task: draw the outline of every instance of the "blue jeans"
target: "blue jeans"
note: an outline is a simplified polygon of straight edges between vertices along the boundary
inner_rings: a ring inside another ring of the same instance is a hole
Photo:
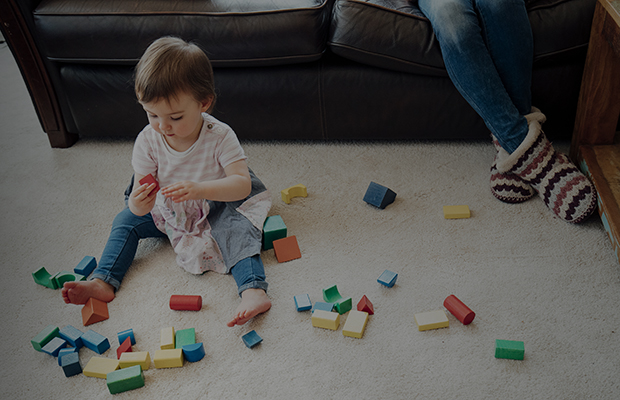
[[[140,239],[155,237],[164,238],[168,236],[157,228],[150,213],[143,216],[136,216],[126,207],[115,218],[113,222],[111,232],[97,267],[93,273],[91,279],[97,278],[111,285],[117,290],[134,259]],[[266,291],[268,285],[265,279],[264,267],[259,254],[240,261],[230,270],[237,284],[239,296],[245,290],[252,288],[258,288]]]
[[[533,38],[524,0],[419,0],[419,8],[430,21],[440,45],[445,65],[449,76],[461,94],[482,118],[487,126],[505,150],[510,153],[514,152],[526,137],[528,129],[527,122],[523,116],[531,112],[531,82],[533,55]]]

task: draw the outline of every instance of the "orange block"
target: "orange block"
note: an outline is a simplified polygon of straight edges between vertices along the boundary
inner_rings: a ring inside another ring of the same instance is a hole
[[[100,300],[94,298],[90,298],[86,303],[82,309],[82,317],[84,326],[92,324],[105,320],[109,318],[107,303]]]
[[[295,259],[301,258],[301,254],[296,237],[297,236],[290,236],[285,238],[284,238],[273,241],[273,245],[275,254],[277,259],[280,263],[289,261]]]

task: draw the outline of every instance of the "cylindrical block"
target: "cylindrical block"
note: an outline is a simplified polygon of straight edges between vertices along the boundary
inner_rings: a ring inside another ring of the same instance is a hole
[[[470,324],[474,319],[475,313],[463,303],[454,295],[450,295],[445,299],[444,303],[444,307],[450,311],[457,319],[465,325]]]
[[[170,308],[173,310],[180,310],[199,311],[202,307],[202,297],[198,295],[172,295],[170,299]]]

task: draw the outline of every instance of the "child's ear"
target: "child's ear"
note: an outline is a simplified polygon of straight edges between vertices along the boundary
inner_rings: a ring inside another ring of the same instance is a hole
[[[201,102],[201,112],[206,112],[210,109],[213,102],[213,98],[212,97],[207,100]]]

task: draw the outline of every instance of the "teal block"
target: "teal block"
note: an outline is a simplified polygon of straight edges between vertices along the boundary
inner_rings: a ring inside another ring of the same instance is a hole
[[[126,368],[116,370],[107,374],[106,381],[109,390],[111,394],[115,394],[139,388],[144,386],[144,376],[140,364]]]
[[[396,193],[386,187],[381,185],[374,182],[371,182],[363,199],[365,202],[381,209],[385,209],[388,205],[394,202],[396,197]]]
[[[45,328],[31,340],[31,345],[32,343],[34,349],[38,351],[42,351],[43,346],[44,346],[54,338],[59,336],[59,328],[53,325],[49,325]]]
[[[78,349],[75,347],[67,347],[60,349],[60,350],[58,354],[58,365],[60,366],[62,365],[61,362],[63,356],[66,355],[73,353],[78,353],[79,355],[79,349]]]
[[[195,328],[189,328],[187,329],[177,330],[175,333],[175,348],[179,349],[186,345],[196,344],[195,333]]]
[[[256,330],[252,330],[243,336],[242,339],[244,343],[248,348],[252,348],[261,343],[263,339],[254,331]]]
[[[390,288],[393,287],[397,279],[398,275],[398,274],[388,270],[385,270],[380,276],[377,280],[380,283],[385,286]]]
[[[83,346],[82,338],[83,332],[76,328],[70,325],[67,325],[59,331],[59,336],[67,341],[70,345],[79,349]]]
[[[196,344],[191,344],[183,346],[182,349],[185,360],[189,362],[196,362],[201,360],[205,356],[205,352],[203,343],[194,343]]]
[[[61,359],[61,366],[66,377],[73,376],[82,373],[82,368],[79,361],[79,356],[76,352],[64,355]]]
[[[67,344],[66,340],[63,339],[59,337],[54,337],[53,339],[49,341],[46,345],[42,347],[42,351],[55,357],[57,357],[61,349],[65,348]]]
[[[332,312],[334,308],[334,303],[320,302],[315,302],[314,307],[313,305],[312,312],[313,312],[316,310],[322,310],[330,312]]]
[[[312,309],[312,304],[310,298],[308,294],[303,294],[305,295],[298,295],[294,297],[296,308],[298,312],[305,311]]]
[[[96,268],[97,264],[95,257],[89,256],[85,256],[80,262],[74,269],[74,272],[78,274],[82,275],[86,277],[90,275],[93,271]]]
[[[106,337],[92,330],[89,330],[82,335],[82,339],[84,346],[90,349],[99,354],[102,354],[110,348],[110,343]]]
[[[495,357],[498,358],[504,359],[523,360],[525,351],[524,346],[524,342],[520,341],[506,340],[500,340],[496,340]]]
[[[123,343],[127,337],[129,337],[132,345],[136,345],[136,342],[134,334],[133,329],[128,329],[117,334],[119,342],[119,345]]]
[[[279,215],[275,215],[266,218],[263,228],[263,250],[268,250],[273,248],[273,241],[287,237],[287,228],[281,216]]]

